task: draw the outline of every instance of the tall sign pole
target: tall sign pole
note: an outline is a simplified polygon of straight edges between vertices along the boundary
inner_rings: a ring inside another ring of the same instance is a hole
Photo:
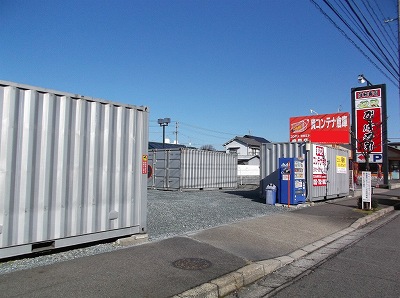
[[[387,124],[387,117],[386,90],[386,86],[384,83],[382,90],[382,140],[383,159],[382,166],[384,185],[389,185],[389,171],[388,152],[388,140],[387,129],[388,131]]]
[[[383,178],[383,183],[388,186],[388,172],[387,127],[386,91],[386,84],[380,85],[371,85],[366,87],[352,88],[352,138],[353,160],[359,163],[365,163],[368,171],[369,164],[372,163],[380,164],[382,166]]]

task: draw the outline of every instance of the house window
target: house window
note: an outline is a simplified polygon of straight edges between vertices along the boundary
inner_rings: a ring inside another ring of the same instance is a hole
[[[228,148],[229,153],[233,153],[231,154],[236,153],[238,152],[238,148]]]
[[[259,151],[259,149],[255,148],[250,148],[250,155],[258,155]]]

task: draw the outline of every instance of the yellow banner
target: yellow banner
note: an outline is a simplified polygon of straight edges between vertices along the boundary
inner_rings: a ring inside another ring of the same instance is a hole
[[[336,156],[336,163],[337,173],[346,173],[347,171],[347,158],[344,156]]]

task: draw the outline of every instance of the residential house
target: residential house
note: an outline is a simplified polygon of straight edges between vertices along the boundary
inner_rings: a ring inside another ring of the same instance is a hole
[[[244,164],[249,165],[247,164],[255,165],[255,164],[259,165],[259,158],[261,146],[262,143],[271,143],[267,140],[265,138],[248,135],[244,135],[243,137],[236,136],[236,137],[227,142],[223,146],[225,147],[226,153],[234,153],[238,154],[238,164]],[[258,158],[258,164],[257,161],[257,156]]]
[[[186,146],[184,145],[169,143],[165,143],[155,142],[149,141],[148,144],[148,149],[150,150],[154,150],[171,149],[182,148],[186,148]]]
[[[238,154],[238,178],[240,184],[259,184],[260,166],[260,152],[262,143],[271,143],[267,140],[265,138],[248,135],[245,135],[242,137],[237,136],[224,144],[226,154],[227,153],[233,153]]]

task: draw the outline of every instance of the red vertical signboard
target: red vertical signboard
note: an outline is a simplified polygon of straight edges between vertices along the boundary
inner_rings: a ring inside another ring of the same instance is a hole
[[[355,124],[356,152],[357,162],[365,162],[365,153],[370,152],[370,162],[382,162],[382,156],[383,150],[382,145],[383,141],[382,124],[382,92],[381,88],[374,88],[365,90],[355,91],[354,97],[355,115]]]

